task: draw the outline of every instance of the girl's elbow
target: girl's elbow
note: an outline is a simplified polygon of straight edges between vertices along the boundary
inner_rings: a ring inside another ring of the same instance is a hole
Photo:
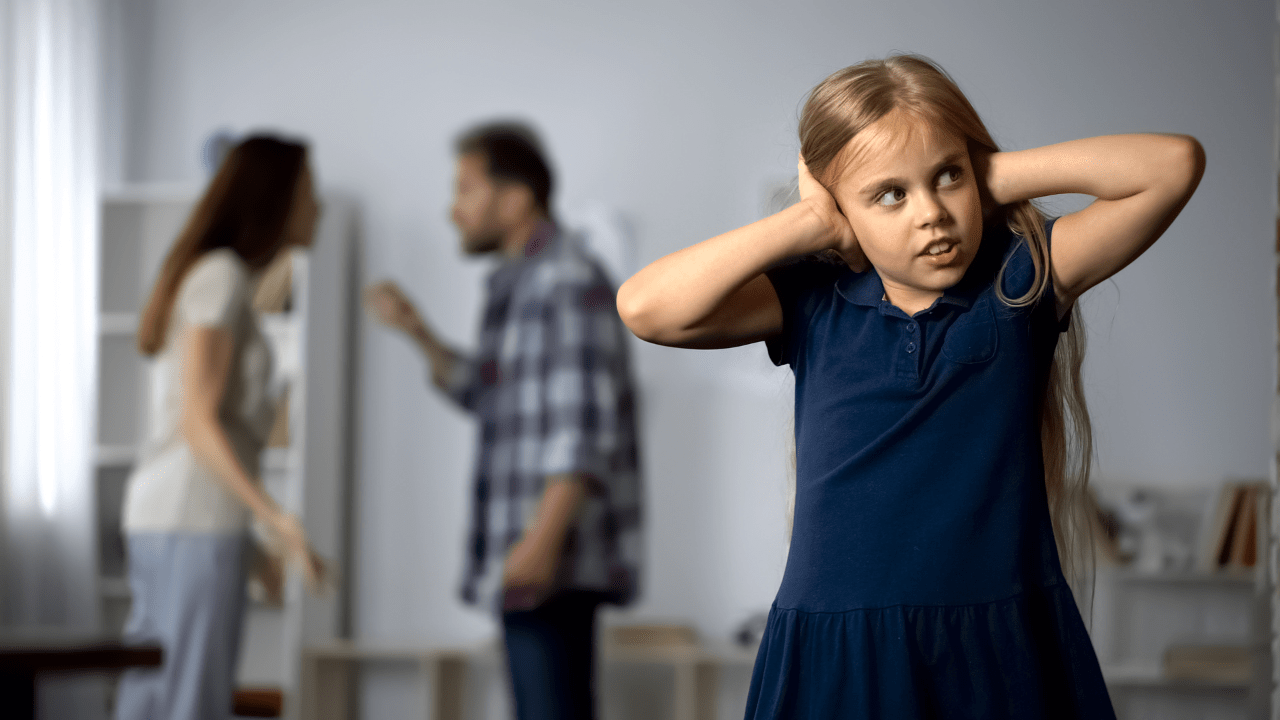
[[[1196,188],[1204,172],[1206,163],[1206,156],[1203,146],[1195,137],[1188,135],[1176,135],[1170,153],[1170,163],[1172,167],[1177,169],[1173,172],[1185,197],[1190,197]]]
[[[616,296],[616,306],[620,318],[630,331],[639,338],[654,343],[654,337],[660,331],[652,319],[652,302],[646,298],[644,293],[635,287],[633,280],[627,280],[619,289]]]

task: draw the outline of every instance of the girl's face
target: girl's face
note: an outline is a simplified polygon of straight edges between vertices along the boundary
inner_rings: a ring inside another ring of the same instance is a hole
[[[895,111],[858,133],[844,151],[850,160],[830,189],[851,226],[863,252],[879,274],[889,300],[910,314],[928,307],[946,290],[960,281],[977,252],[982,233],[982,215],[979,193],[965,139]]]

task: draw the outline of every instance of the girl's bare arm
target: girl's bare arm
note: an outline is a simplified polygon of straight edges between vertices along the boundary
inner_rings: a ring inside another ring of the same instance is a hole
[[[851,230],[828,192],[811,177],[801,161],[799,168],[802,201],[778,213],[658,259],[627,280],[618,290],[617,305],[622,320],[639,338],[661,345],[691,348],[722,348],[749,344],[777,334],[782,328],[782,310],[776,294],[764,271],[781,260],[830,248],[838,249],[851,265],[860,266],[863,262]]]
[[[1203,149],[1194,138],[1183,135],[1134,134],[1087,138],[1022,151],[998,153],[990,157],[987,178],[993,199],[1001,204],[1061,193],[1084,193],[1098,198],[1086,208],[1061,218],[1054,224],[1051,255],[1059,313],[1064,312],[1082,293],[1118,272],[1149,248],[1171,224],[1196,189],[1206,164]]]

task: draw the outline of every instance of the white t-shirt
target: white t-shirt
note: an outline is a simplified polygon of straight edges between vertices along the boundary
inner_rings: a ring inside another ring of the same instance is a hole
[[[129,533],[158,532],[222,533],[243,531],[249,521],[247,507],[231,493],[213,471],[197,461],[181,431],[183,400],[182,380],[186,334],[193,327],[217,328],[231,333],[234,347],[219,413],[220,422],[243,467],[252,478],[258,474],[260,456],[273,421],[273,408],[266,391],[271,369],[270,349],[260,330],[250,304],[255,277],[234,251],[220,248],[205,254],[188,270],[176,295],[164,346],[155,357],[151,371],[149,423],[137,466],[128,482],[124,506],[123,529]]]

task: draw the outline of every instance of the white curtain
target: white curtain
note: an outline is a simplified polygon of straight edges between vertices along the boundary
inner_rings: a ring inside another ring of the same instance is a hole
[[[98,612],[95,499],[93,466],[96,401],[98,257],[98,123],[98,0],[0,0],[0,317],[0,409],[2,492],[4,620],[10,625],[97,630]]]

